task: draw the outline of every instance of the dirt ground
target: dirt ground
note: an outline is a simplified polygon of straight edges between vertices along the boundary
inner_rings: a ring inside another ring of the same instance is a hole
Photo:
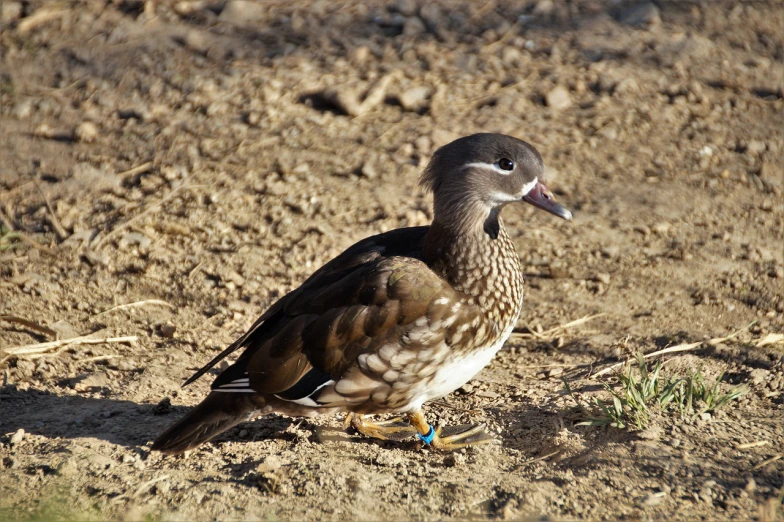
[[[27,319],[0,320],[0,520],[94,519],[159,520],[268,519],[318,520],[469,519],[777,519],[784,485],[784,344],[759,342],[784,330],[784,9],[780,1],[655,2],[635,5],[611,0],[347,3],[334,1],[3,0],[0,17],[0,315]],[[505,209],[504,218],[527,270],[526,305],[516,334],[493,362],[468,385],[425,410],[432,423],[487,423],[497,443],[452,454],[437,453],[415,441],[381,442],[344,432],[338,416],[305,421],[273,415],[245,424],[179,459],[149,452],[150,441],[207,393],[210,377],[183,389],[181,382],[246,329],[265,308],[350,244],[364,237],[398,227],[429,223],[430,199],[417,186],[418,174],[436,146],[477,131],[502,132],[526,139],[542,152],[554,192],[576,216],[570,224],[524,206]],[[672,376],[699,369],[723,388],[745,384],[749,393],[713,414],[686,417],[658,412],[644,431],[580,425],[563,379],[585,403],[607,395],[595,371],[642,352],[693,341],[701,345],[663,358]],[[91,334],[100,339],[135,336],[136,341],[59,346],[40,354],[12,355],[8,348]],[[593,313],[603,316],[548,334],[550,329]],[[741,331],[719,344],[702,342]]]

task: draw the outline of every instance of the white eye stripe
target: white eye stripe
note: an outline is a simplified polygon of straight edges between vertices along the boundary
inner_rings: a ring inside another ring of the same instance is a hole
[[[495,171],[496,173],[507,176],[514,170],[510,171],[501,169],[497,163],[493,164],[488,163],[484,162],[477,162],[473,163],[465,164],[464,168],[482,168]]]

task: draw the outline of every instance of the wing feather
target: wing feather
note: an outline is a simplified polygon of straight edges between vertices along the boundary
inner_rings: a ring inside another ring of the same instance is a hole
[[[373,237],[355,245],[313,274],[303,285],[274,304],[253,326],[250,330],[187,381],[192,382],[221,359],[242,346],[245,350],[238,360],[215,380],[213,388],[247,376],[252,389],[259,393],[274,394],[279,398],[295,397],[314,399],[321,405],[358,404],[369,400],[382,389],[390,389],[390,382],[403,365],[415,356],[409,354],[397,356],[395,347],[404,344],[410,350],[418,345],[444,341],[444,334],[434,332],[427,327],[432,321],[448,321],[461,296],[423,262],[419,246],[427,228],[420,227],[403,234],[399,230]],[[465,306],[461,313],[471,312]]]

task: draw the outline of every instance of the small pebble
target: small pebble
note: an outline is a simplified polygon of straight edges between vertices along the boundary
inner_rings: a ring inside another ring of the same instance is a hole
[[[445,466],[450,467],[457,467],[465,464],[466,460],[465,454],[456,452],[450,454],[445,457],[443,462]]]
[[[420,86],[411,88],[405,91],[398,96],[398,100],[403,108],[409,111],[416,111],[424,108],[427,104],[427,100],[430,93],[430,87]]]
[[[166,324],[162,324],[159,329],[160,333],[161,336],[167,338],[172,338],[173,337],[176,330],[176,328],[174,325]]]
[[[655,493],[650,493],[644,498],[642,502],[644,506],[651,507],[656,506],[662,503],[666,496],[665,492],[659,492]]]
[[[0,21],[5,22],[14,22],[22,17],[24,10],[22,2],[14,1],[6,1],[0,3]]]
[[[619,19],[621,23],[632,26],[653,26],[661,23],[660,13],[658,7],[651,2],[643,2],[626,9],[621,13]]]
[[[766,150],[766,144],[759,140],[752,140],[747,143],[746,149],[746,153],[750,155],[755,155],[755,156],[760,154]]]
[[[571,105],[572,101],[568,90],[561,86],[556,86],[545,95],[545,102],[547,106],[556,110],[561,110],[567,108]]]
[[[78,125],[74,131],[74,135],[77,140],[84,143],[91,143],[95,141],[98,135],[98,130],[97,126],[93,123],[89,121],[85,121]]]
[[[9,442],[13,445],[18,444],[23,441],[23,440],[25,436],[25,430],[21,428],[19,428],[11,437]]]

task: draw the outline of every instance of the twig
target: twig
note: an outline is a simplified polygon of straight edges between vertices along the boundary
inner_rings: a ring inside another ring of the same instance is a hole
[[[168,307],[172,309],[177,309],[174,305],[164,301],[156,299],[149,299],[125,304],[116,306],[94,315],[93,317],[97,317],[105,314],[119,310],[127,309],[137,307],[153,304],[160,305]]]
[[[496,48],[503,45],[515,35],[514,31],[518,29],[522,26],[520,19],[517,19],[515,23],[510,26],[499,39],[484,46],[482,50],[484,52],[494,52]]]
[[[581,325],[596,318],[606,315],[607,314],[601,313],[600,314],[588,315],[542,332],[536,332],[532,329],[528,327],[529,333],[521,332],[513,332],[511,336],[518,338],[528,338],[545,339],[554,337],[555,334],[570,328]]]
[[[527,369],[550,368],[556,368],[558,367],[567,368],[585,366],[591,366],[588,364],[545,364],[541,365],[532,365],[516,366],[516,368]]]
[[[534,462],[541,461],[554,456],[561,452],[561,450],[557,450],[557,451],[551,453],[537,458],[530,459],[522,463],[521,466],[529,464]]]
[[[30,246],[36,249],[52,255],[55,254],[55,250],[54,250],[39,243],[30,238],[25,234],[21,231],[15,230],[4,235],[0,237],[0,240],[17,239],[21,239],[25,243]]]
[[[755,346],[759,348],[760,347],[765,346],[771,344],[775,344],[784,341],[784,334],[776,333],[768,333],[765,337],[755,341]]]
[[[753,471],[764,467],[768,465],[781,459],[784,455],[780,454],[777,455],[762,462],[751,468],[751,471]]]
[[[84,336],[67,339],[8,348],[3,351],[10,355],[24,355],[42,353],[58,348],[74,345],[94,344],[129,343],[138,341],[138,336],[130,336],[103,338],[95,338],[88,336]]]
[[[750,449],[752,448],[764,446],[770,443],[770,441],[768,440],[761,440],[763,441],[758,441],[750,443],[736,445],[736,449],[741,450]]]
[[[646,359],[660,355],[671,353],[689,351],[704,344],[714,346],[731,339],[753,326],[757,321],[755,320],[744,327],[723,338],[715,338],[702,342],[686,343],[677,345],[643,355],[643,358]],[[623,365],[627,364],[628,360],[612,365],[594,374],[593,377],[600,377]]]
[[[0,320],[13,323],[21,324],[31,329],[46,335],[53,337],[57,340],[58,336],[58,332],[47,327],[38,324],[34,322],[17,316],[7,315],[0,315]]]
[[[41,187],[37,180],[34,180],[35,185],[39,192],[43,198],[50,215],[50,221],[60,241],[64,241],[69,235],[66,231],[62,226],[58,219],[50,202],[48,197]]]
[[[6,227],[9,232],[15,230],[15,228],[9,219],[5,216],[4,212],[0,208],[0,220],[5,227]]]
[[[153,161],[149,161],[132,168],[117,174],[118,177],[124,177],[128,176],[128,177],[143,173],[149,171],[153,165]]]
[[[199,262],[189,273],[187,278],[192,279],[198,271],[202,268],[203,264],[203,260],[202,262]]]
[[[110,238],[114,236],[121,231],[127,228],[137,221],[144,217],[151,212],[161,207],[165,203],[174,197],[179,191],[188,186],[188,183],[184,183],[175,188],[166,196],[156,203],[151,205],[143,211],[113,229],[99,240],[95,247],[96,250]]]
[[[40,8],[28,17],[22,19],[17,26],[17,31],[20,35],[24,35],[34,29],[38,26],[55,19],[63,17],[67,15],[68,11],[67,9],[58,8],[52,9]]]
[[[118,355],[102,355],[100,356],[96,356],[83,359],[80,359],[77,361],[83,363],[103,360],[118,358],[122,356]]]
[[[136,490],[131,494],[123,494],[118,496],[113,499],[113,502],[117,502],[123,499],[128,499],[137,498],[149,489],[153,485],[158,482],[168,479],[170,477],[167,475],[161,475],[161,476],[150,480],[145,482],[138,486]]]

